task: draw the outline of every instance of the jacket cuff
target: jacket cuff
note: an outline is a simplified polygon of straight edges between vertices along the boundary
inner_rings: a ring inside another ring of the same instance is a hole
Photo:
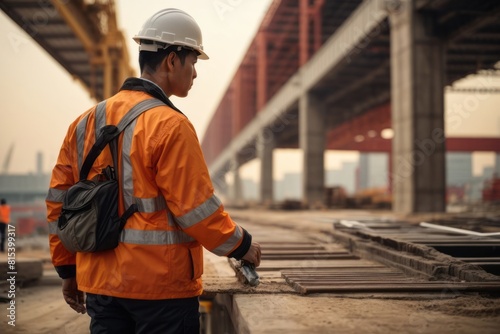
[[[76,265],[65,265],[61,266],[55,266],[55,270],[56,270],[60,278],[64,279],[77,277],[76,276]]]
[[[243,232],[243,239],[240,245],[232,252],[227,256],[231,258],[234,258],[240,260],[248,251],[251,245],[252,241],[252,237],[246,230],[242,228]]]

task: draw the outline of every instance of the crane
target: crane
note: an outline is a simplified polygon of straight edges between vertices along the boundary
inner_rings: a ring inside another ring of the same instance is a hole
[[[2,174],[7,174],[13,152],[14,147],[14,143],[12,143],[9,148],[3,162],[2,170]]]

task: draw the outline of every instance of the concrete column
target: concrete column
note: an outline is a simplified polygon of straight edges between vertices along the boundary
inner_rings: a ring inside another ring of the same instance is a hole
[[[500,153],[496,153],[495,158],[495,165],[494,172],[496,173],[497,177],[500,177]]]
[[[359,189],[357,190],[365,190],[370,187],[369,186],[369,176],[370,172],[369,167],[370,169],[369,158],[369,153],[360,153],[359,158],[358,182]]]
[[[239,206],[243,204],[243,194],[241,178],[239,172],[240,163],[238,157],[236,156],[232,158],[231,165],[231,170],[233,174],[233,183],[231,191],[231,204],[235,206]]]
[[[303,152],[303,183],[302,187],[303,191],[303,203],[312,208],[324,205],[325,201],[324,178],[325,180],[324,161],[324,153],[326,146],[325,114],[324,105],[319,97],[311,93],[306,93],[300,98],[299,105],[299,145]]]
[[[391,77],[392,125],[395,133],[392,143],[393,164],[392,169],[393,205],[394,211],[402,213],[425,212],[441,212],[445,210],[445,147],[444,124],[444,78],[445,74],[444,43],[437,37],[432,16],[415,11],[415,0],[401,0],[399,8],[390,13],[391,31]]]
[[[263,129],[259,134],[256,145],[257,151],[257,155],[261,162],[260,169],[260,200],[262,204],[267,205],[272,204],[273,200],[273,152],[275,145],[275,140],[272,131],[267,129]]]
[[[212,182],[215,190],[217,194],[224,197],[228,197],[229,195],[228,185],[225,178],[226,174],[223,172],[219,172],[212,176]]]

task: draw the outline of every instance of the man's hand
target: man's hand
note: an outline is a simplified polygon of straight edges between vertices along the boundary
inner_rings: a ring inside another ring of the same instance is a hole
[[[261,256],[261,248],[260,244],[257,243],[253,241],[249,249],[242,259],[248,262],[253,263],[257,268],[260,264]]]
[[[62,286],[62,291],[64,299],[71,308],[77,312],[82,314],[86,313],[86,309],[84,305],[84,299],[83,292],[78,290],[76,278],[69,278],[67,279],[63,279]]]

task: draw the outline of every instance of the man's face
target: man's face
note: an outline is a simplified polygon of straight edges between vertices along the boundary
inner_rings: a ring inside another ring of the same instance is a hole
[[[193,84],[194,79],[198,76],[195,67],[196,62],[197,64],[197,56],[195,52],[189,52],[186,57],[184,64],[182,64],[179,57],[177,56],[173,59],[174,63],[173,69],[171,73],[171,80],[170,84],[172,96],[173,95],[180,97],[186,97]]]

